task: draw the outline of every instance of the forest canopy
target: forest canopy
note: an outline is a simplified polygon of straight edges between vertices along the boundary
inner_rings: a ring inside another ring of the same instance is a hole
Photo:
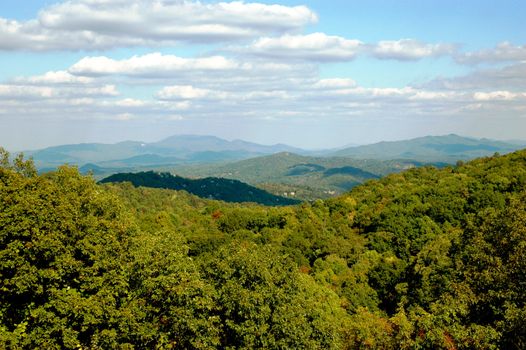
[[[39,176],[31,162],[18,155],[14,160],[2,149],[0,157],[0,348],[92,349],[103,348],[127,349],[174,348],[188,349],[281,348],[336,349],[525,349],[526,341],[526,151],[480,159],[441,169],[424,167],[370,181],[337,198],[284,207],[268,207],[252,204],[236,204],[202,199],[182,191],[137,187],[128,183],[99,185],[89,176],[81,176],[76,168],[66,166]]]

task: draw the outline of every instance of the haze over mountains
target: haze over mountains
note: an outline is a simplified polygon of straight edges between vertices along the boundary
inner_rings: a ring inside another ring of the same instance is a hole
[[[98,180],[116,173],[147,171],[161,171],[192,178],[217,177],[238,180],[265,190],[275,195],[306,200],[331,197],[342,193],[366,181],[414,167],[429,165],[441,167],[462,160],[468,160],[478,157],[492,155],[497,152],[503,154],[522,148],[526,142],[517,141],[507,142],[470,138],[452,134],[441,136],[429,136],[408,140],[376,143],[371,145],[344,147],[338,149],[315,151],[301,149],[282,144],[265,145],[239,140],[229,141],[214,136],[176,135],[157,142],[147,143],[136,141],[127,141],[114,144],[89,143],[58,146],[27,152],[42,173],[65,163],[77,165],[82,173],[91,172]]]
[[[82,166],[89,163],[94,164],[98,167],[111,168],[129,168],[147,166],[155,166],[171,164],[206,163],[233,160],[238,160],[286,151],[291,152],[304,152],[300,149],[280,144],[268,146],[239,140],[229,141],[213,136],[183,135],[176,135],[154,143],[146,143],[138,141],[126,141],[114,144],[88,143],[56,146],[34,151],[25,152],[28,156],[32,156],[38,168],[51,168],[66,163]]]
[[[171,165],[200,164],[235,161],[284,152],[306,155],[331,156],[364,159],[407,159],[426,162],[454,162],[459,159],[466,160],[495,153],[508,153],[522,147],[526,142],[515,141],[509,142],[469,138],[452,134],[444,136],[428,136],[405,141],[383,142],[362,146],[354,146],[336,150],[316,151],[305,150],[282,144],[270,145],[263,145],[240,140],[228,141],[214,136],[176,135],[154,143],[147,143],[136,141],[127,141],[114,144],[88,143],[57,146],[34,151],[29,151],[25,154],[33,157],[39,169],[53,168],[64,163],[74,164],[81,167],[87,164],[94,170],[109,169],[155,167]]]
[[[518,141],[508,142],[497,141],[488,139],[478,139],[459,136],[454,134],[440,136],[428,136],[409,140],[388,142],[382,142],[368,145],[346,148],[333,153],[330,155],[366,159],[410,159],[422,161],[436,161],[453,162],[460,159],[466,160],[489,155],[495,152],[503,153],[510,153],[525,145],[525,142]]]

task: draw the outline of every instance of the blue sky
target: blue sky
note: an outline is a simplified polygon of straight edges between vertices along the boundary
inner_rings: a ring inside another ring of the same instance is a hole
[[[26,1],[3,0],[0,4],[0,133],[0,145],[15,151],[67,143],[90,142],[116,142],[129,139],[153,141],[175,134],[211,134],[229,139],[243,139],[267,144],[284,143],[307,148],[329,148],[351,143],[363,143],[451,133],[498,139],[526,139],[526,3],[522,1],[405,1],[401,0],[363,1],[221,1],[114,0]]]

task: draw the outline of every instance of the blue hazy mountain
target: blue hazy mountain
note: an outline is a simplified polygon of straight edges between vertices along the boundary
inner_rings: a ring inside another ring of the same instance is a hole
[[[443,136],[429,136],[417,138],[409,140],[386,142],[380,142],[374,144],[347,148],[331,153],[330,156],[350,157],[364,159],[409,159],[428,162],[433,161],[455,162],[457,160],[467,160],[479,157],[488,156],[497,152],[502,154],[509,153],[521,148],[521,144],[515,144],[494,140],[470,138],[452,134]]]
[[[134,141],[127,141],[114,144],[92,143],[75,144],[56,146],[34,151],[25,152],[28,156],[32,156],[39,168],[52,168],[65,163],[81,166],[88,164],[92,164],[105,168],[130,168],[195,163],[204,163],[239,160],[286,151],[303,153],[303,150],[282,144],[274,145],[264,145],[238,140],[229,141],[213,136],[183,135],[175,135],[155,143],[149,143]]]
[[[282,144],[272,145],[263,145],[240,140],[229,141],[213,136],[183,135],[172,136],[157,142],[149,143],[134,141],[127,141],[114,144],[90,143],[57,146],[35,151],[26,152],[26,154],[33,157],[38,169],[51,169],[65,163],[77,165],[83,170],[91,169],[94,174],[106,174],[125,171],[156,169],[167,169],[184,165],[201,164],[228,163],[281,153],[291,153],[303,155],[311,155],[360,159],[392,160],[407,159],[420,162],[442,162],[453,163],[459,160],[467,160],[478,157],[491,155],[497,152],[505,154],[524,147],[520,142],[507,142],[463,137],[452,134],[443,136],[428,136],[405,141],[384,142],[368,145],[348,147],[336,150],[311,152]],[[342,169],[339,174],[344,175],[354,171],[351,169]],[[306,168],[289,169],[293,172],[310,171]],[[266,167],[265,162],[257,162],[258,166]],[[342,168],[354,164],[341,164]]]

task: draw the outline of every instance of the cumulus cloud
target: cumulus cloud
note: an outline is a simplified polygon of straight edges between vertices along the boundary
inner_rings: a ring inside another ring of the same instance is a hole
[[[104,56],[83,58],[68,69],[69,74],[79,77],[109,81],[126,79],[140,80],[133,84],[174,85],[174,81],[179,85],[194,85],[196,81],[206,84],[208,89],[215,90],[230,87],[247,91],[258,90],[260,85],[279,87],[285,89],[297,86],[298,82],[305,83],[310,83],[316,80],[317,67],[306,64],[293,64],[285,62],[272,62],[255,59],[245,60],[228,58],[221,56],[215,56],[196,58],[183,58],[173,55],[163,55],[159,53],[153,53],[119,60],[112,59]]]
[[[413,61],[431,57],[436,57],[453,54],[457,50],[456,45],[440,43],[436,44],[425,43],[412,39],[403,39],[395,41],[380,41],[376,43],[365,43],[356,39],[349,39],[338,36],[332,36],[322,33],[315,33],[304,35],[293,35],[287,34],[280,37],[264,37],[255,41],[243,51],[251,54],[275,59],[296,60],[319,62],[339,62],[350,61],[361,55],[365,55],[379,59],[388,59],[404,61]]]
[[[370,45],[370,54],[374,57],[380,59],[409,60],[417,60],[429,57],[436,57],[451,54],[456,50],[455,45],[449,44],[435,44],[425,43],[412,39],[403,39],[395,41],[381,41],[374,45]]]
[[[241,118],[256,119],[305,118],[306,120],[314,118],[353,118],[358,115],[365,116],[376,113],[405,115],[449,116],[455,114],[472,112],[483,108],[487,111],[502,111],[502,107],[513,111],[524,106],[525,93],[517,93],[506,91],[476,91],[447,91],[413,87],[364,87],[357,84],[352,80],[340,78],[318,79],[313,83],[301,82],[284,90],[261,82],[258,89],[247,92],[232,85],[226,85],[219,89],[212,90],[207,87],[207,81],[195,81],[201,86],[169,86],[162,89],[157,93],[156,98],[167,103],[185,100],[192,105],[185,112],[185,119],[205,119],[220,115],[235,119]]]
[[[0,85],[0,99],[9,100],[48,100],[70,98],[78,101],[84,98],[92,98],[96,97],[100,98],[115,97],[120,94],[116,86],[117,85],[96,81],[92,78],[75,76],[65,71],[51,71],[42,75],[27,77],[17,77]]]
[[[459,54],[455,56],[456,61],[463,64],[497,63],[501,62],[526,61],[526,45],[520,46],[515,46],[509,42],[501,42],[494,48]]]
[[[68,85],[85,84],[89,84],[95,82],[92,78],[73,75],[66,71],[51,71],[39,76],[35,76],[27,78],[21,77],[15,78],[14,81],[18,83],[24,83],[37,85],[44,84],[63,84]]]
[[[286,35],[279,37],[267,37],[261,38],[254,42],[249,48],[249,53],[277,58],[295,59],[324,62],[325,61],[346,61],[354,59],[364,44],[358,40],[351,40],[336,36],[330,36],[323,33],[314,33],[306,35]]]
[[[37,18],[22,22],[0,17],[0,50],[93,50],[120,47],[171,45],[181,42],[202,43],[237,40],[257,37],[270,33],[285,33],[298,30],[306,25],[317,22],[316,13],[304,6],[294,6],[270,5],[237,1],[206,4],[199,1],[139,0],[114,0],[110,1],[88,0],[64,1],[48,7],[40,12]]]
[[[162,76],[165,74],[182,72],[191,70],[210,71],[227,70],[237,68],[238,64],[231,60],[221,56],[216,56],[201,58],[192,58],[188,59],[172,55],[164,55],[160,53],[153,53],[140,56],[134,56],[128,59],[116,60],[104,56],[92,57],[85,57],[68,69],[70,73],[79,76],[127,75],[132,76],[145,76],[149,77]]]
[[[315,66],[304,63],[279,63],[243,56],[234,59],[217,56],[194,58],[183,58],[171,55],[150,54],[117,60],[106,57],[86,57],[65,70],[55,71],[32,77],[20,77],[0,84],[1,116],[37,116],[51,118],[61,116],[64,120],[81,118],[118,119],[124,122],[153,119],[175,120],[204,122],[220,118],[234,123],[240,120],[297,121],[334,119],[347,120],[358,117],[363,118],[373,115],[412,115],[440,117],[481,113],[516,113],[525,107],[526,87],[522,79],[523,89],[500,88],[494,85],[484,85],[477,81],[449,81],[450,86],[435,83],[419,86],[393,87],[365,87],[350,78],[321,78]],[[138,98],[120,94],[117,88],[120,84],[153,90],[150,96]],[[486,71],[486,80],[500,76],[503,81],[524,69],[515,65],[499,70]]]
[[[229,95],[225,92],[219,92],[207,89],[196,88],[192,86],[188,85],[178,85],[176,86],[168,86],[163,88],[157,95],[158,98],[162,100],[182,100],[205,99],[220,99],[225,98]]]

